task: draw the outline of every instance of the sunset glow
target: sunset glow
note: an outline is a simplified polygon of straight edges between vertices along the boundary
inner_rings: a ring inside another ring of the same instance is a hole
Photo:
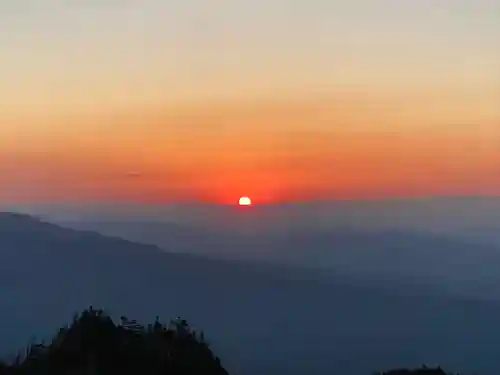
[[[0,201],[48,200],[56,198],[67,200],[201,201],[234,204],[237,192],[244,191],[259,203],[304,199],[346,199],[433,195],[500,195],[500,73],[500,23],[493,15],[500,14],[499,4],[482,0],[468,3],[443,0],[439,7],[427,0],[409,2],[382,0],[375,5],[368,1],[326,1],[298,2],[284,13],[282,2],[271,3],[261,0],[237,3],[223,1],[216,7],[206,7],[201,0],[189,0],[176,11],[160,0],[144,0],[135,6],[125,5],[76,7],[49,0],[50,6],[34,5],[29,13],[8,4],[0,4],[0,59],[3,65],[0,74]]]

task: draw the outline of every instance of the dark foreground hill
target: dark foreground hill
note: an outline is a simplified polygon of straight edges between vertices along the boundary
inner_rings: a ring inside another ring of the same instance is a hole
[[[352,285],[341,282],[334,277],[322,279],[302,270],[209,260],[187,255],[166,253],[157,248],[102,236],[95,233],[64,229],[23,215],[0,214],[0,351],[7,356],[24,345],[28,337],[46,338],[73,313],[91,305],[102,307],[116,318],[118,313],[137,318],[139,322],[146,322],[157,316],[182,316],[195,328],[201,327],[211,339],[213,350],[222,357],[229,372],[236,375],[369,374],[374,370],[398,367],[418,367],[421,363],[440,364],[445,368],[484,375],[500,374],[497,344],[500,340],[500,305],[494,302],[474,301],[429,294],[409,288],[388,290],[368,285]]]
[[[23,354],[18,355],[12,362],[0,361],[0,375],[40,375],[44,374],[57,375],[77,374],[102,375],[114,374],[131,375],[141,374],[146,375],[228,375],[227,371],[222,367],[220,359],[213,354],[205,340],[204,333],[192,330],[185,320],[177,319],[166,325],[160,322],[158,318],[146,327],[122,316],[120,324],[116,324],[111,317],[100,310],[96,310],[91,307],[79,315],[75,315],[71,324],[60,329],[49,343],[31,343]],[[448,375],[440,368],[423,368],[415,370],[395,370],[379,373],[375,375]]]
[[[49,343],[31,344],[24,354],[17,357],[13,362],[0,364],[0,374],[23,375],[48,375],[87,374],[158,375],[162,374],[177,375],[229,375],[222,366],[219,359],[211,352],[202,332],[192,331],[184,320],[173,321],[169,327],[158,320],[144,327],[122,316],[120,325],[116,323],[102,311],[90,308],[74,318],[70,326],[61,328]]]

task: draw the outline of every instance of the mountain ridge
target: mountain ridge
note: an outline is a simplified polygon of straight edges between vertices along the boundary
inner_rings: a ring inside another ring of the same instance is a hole
[[[336,371],[349,375],[370,373],[375,369],[402,367],[417,367],[424,363],[439,363],[447,368],[492,375],[500,371],[492,353],[495,343],[500,341],[500,303],[462,299],[451,296],[396,293],[371,286],[319,281],[312,277],[302,277],[298,271],[275,267],[262,268],[229,262],[207,261],[183,254],[172,254],[150,247],[97,235],[86,235],[29,219],[2,214],[0,221],[0,305],[2,311],[0,351],[7,353],[23,346],[30,336],[45,337],[70,315],[89,306],[100,306],[113,314],[118,313],[136,317],[140,321],[147,321],[158,315],[165,317],[182,316],[196,328],[201,327],[211,339],[216,353],[220,354],[230,373],[242,375],[301,375],[305,373],[328,375]],[[477,350],[470,352],[470,342]]]

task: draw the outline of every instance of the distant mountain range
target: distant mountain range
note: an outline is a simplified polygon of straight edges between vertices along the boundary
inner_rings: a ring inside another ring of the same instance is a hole
[[[0,347],[6,354],[24,346],[34,333],[39,338],[50,333],[72,314],[91,305],[104,308],[109,311],[149,320],[158,315],[166,319],[179,316],[188,320],[194,328],[201,327],[212,340],[213,347],[232,374],[240,375],[367,374],[377,369],[440,364],[447,368],[478,372],[483,375],[498,374],[500,370],[496,347],[500,341],[500,303],[461,298],[423,286],[413,286],[395,281],[379,284],[361,281],[351,282],[349,278],[335,272],[318,273],[296,267],[237,261],[208,259],[200,256],[167,252],[151,245],[143,245],[90,232],[62,228],[25,215],[0,213],[0,308],[2,312]],[[387,250],[385,257],[389,260],[394,254]],[[338,251],[348,242],[338,242]],[[287,243],[298,247],[300,243]],[[369,241],[379,241],[376,236]]]
[[[323,228],[295,228],[289,231],[267,232],[207,230],[175,223],[157,221],[133,220],[95,220],[91,221],[68,221],[63,224],[76,229],[93,230],[106,235],[119,237],[140,243],[153,244],[171,252],[201,255],[212,258],[263,262],[312,268],[354,281],[426,285],[463,296],[474,296],[491,299],[500,299],[500,246],[429,233],[388,230],[365,230],[346,228],[337,228],[330,230]]]
[[[199,203],[145,204],[129,202],[104,202],[68,203],[62,202],[29,203],[17,205],[4,205],[3,210],[29,213],[46,217],[52,221],[61,222],[85,222],[104,221],[109,222],[146,221],[152,223],[168,223],[216,232],[227,231],[246,234],[251,233],[280,233],[298,230],[332,230],[350,228],[357,231],[398,232],[439,235],[471,242],[500,245],[500,197],[428,197],[430,198],[328,201],[319,201],[297,202],[256,205],[249,210],[241,211],[236,206]]]

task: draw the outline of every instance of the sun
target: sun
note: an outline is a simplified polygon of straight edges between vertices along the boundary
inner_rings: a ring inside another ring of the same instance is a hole
[[[241,206],[250,206],[252,203],[250,198],[246,196],[243,196],[239,198],[239,200],[238,204]]]

